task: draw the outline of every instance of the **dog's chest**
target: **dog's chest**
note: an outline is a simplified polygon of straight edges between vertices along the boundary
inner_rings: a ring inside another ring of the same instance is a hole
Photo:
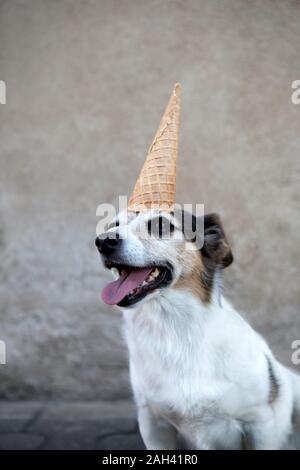
[[[218,396],[218,392],[223,384],[206,372],[204,363],[205,359],[202,358],[202,364],[194,357],[190,356],[189,358],[181,357],[178,349],[174,356],[160,355],[158,351],[142,349],[135,345],[131,345],[130,350],[130,364],[132,385],[135,391],[140,392],[145,401],[161,408],[183,410],[190,408],[210,405],[216,402]]]
[[[146,403],[157,417],[162,418],[174,426],[193,448],[234,448],[239,448],[241,435],[239,424],[235,419],[228,416],[223,410],[222,403],[219,399],[219,392],[223,387],[224,383],[219,383],[210,377],[208,381],[198,372],[193,373],[185,368],[180,369],[177,364],[169,364],[165,368],[158,357],[152,359],[150,368],[144,354],[131,355],[132,379],[132,386],[136,393],[138,402]]]
[[[214,359],[211,355],[210,348],[201,337],[201,332],[197,323],[190,324],[176,320],[173,316],[171,328],[162,322],[154,326],[149,323],[137,324],[131,323],[127,325],[126,334],[130,355],[131,382],[136,396],[141,395],[146,402],[166,411],[170,410],[176,410],[178,420],[181,415],[196,408],[200,414],[202,409],[215,408],[220,389],[226,385],[215,372]]]
[[[136,323],[129,321],[126,326],[126,335],[130,356],[130,362],[131,382],[138,404],[147,404],[155,414],[170,422],[184,436],[191,438],[197,429],[197,438],[202,440],[201,445],[216,448],[220,446],[226,449],[227,445],[221,436],[227,436],[229,446],[234,449],[239,441],[240,432],[236,421],[228,416],[223,407],[221,398],[228,387],[228,383],[224,376],[223,367],[218,367],[218,359],[220,352],[216,346],[202,330],[196,317],[186,315],[183,322],[174,312],[169,322],[164,316],[165,322],[160,319],[155,325],[150,321]],[[194,448],[201,444],[194,442]]]

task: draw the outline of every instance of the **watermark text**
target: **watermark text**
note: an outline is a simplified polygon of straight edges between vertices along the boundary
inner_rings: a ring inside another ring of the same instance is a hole
[[[6,346],[4,341],[0,340],[0,365],[5,365],[6,363]]]
[[[294,80],[291,85],[291,88],[295,90],[292,94],[291,96],[291,100],[293,104],[298,105],[300,104],[300,80]]]
[[[291,362],[295,365],[299,365],[300,363],[300,340],[294,340],[291,345],[291,347],[294,351],[292,354],[291,358]]]
[[[5,81],[1,80],[0,81],[0,104],[6,104],[6,85]]]

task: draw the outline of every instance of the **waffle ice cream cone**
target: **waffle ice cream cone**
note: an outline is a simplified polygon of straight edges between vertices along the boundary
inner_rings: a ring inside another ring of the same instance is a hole
[[[175,202],[176,182],[176,168],[178,149],[179,119],[180,105],[180,93],[181,89],[180,84],[176,84],[165,111],[154,139],[148,151],[146,159],[136,183],[128,204],[128,210],[139,212],[154,209],[171,211]]]

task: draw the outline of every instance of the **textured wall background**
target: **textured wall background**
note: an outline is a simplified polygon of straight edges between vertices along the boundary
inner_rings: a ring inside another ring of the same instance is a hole
[[[237,307],[245,311],[252,324],[267,337],[278,356],[290,366],[291,342],[300,337],[299,251],[300,107],[291,103],[291,82],[300,78],[300,5],[299,1],[195,0],[94,0],[32,1],[0,0],[0,78],[7,84],[7,104],[0,106],[1,197],[0,202],[0,300],[1,304],[0,337],[7,345],[7,366],[0,366],[0,398],[43,397],[82,399],[128,397],[126,350],[121,339],[121,317],[119,311],[104,307],[99,298],[100,290],[108,276],[101,268],[94,244],[96,221],[95,211],[98,203],[115,201],[117,195],[130,192],[173,85],[178,80],[183,86],[180,153],[178,176],[178,202],[204,202],[208,211],[220,211],[233,246],[236,263],[225,273],[228,295]]]

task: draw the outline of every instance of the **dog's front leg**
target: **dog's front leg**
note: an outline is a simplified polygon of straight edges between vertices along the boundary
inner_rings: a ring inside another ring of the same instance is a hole
[[[176,450],[177,446],[177,433],[176,429],[162,418],[155,415],[147,405],[143,405],[138,407],[138,420],[140,432],[146,447],[149,450]]]
[[[278,435],[278,433],[274,423],[270,422],[271,423],[263,423],[256,425],[251,426],[249,434],[252,445],[252,450],[281,450],[286,443],[288,435],[287,433],[286,437]]]

